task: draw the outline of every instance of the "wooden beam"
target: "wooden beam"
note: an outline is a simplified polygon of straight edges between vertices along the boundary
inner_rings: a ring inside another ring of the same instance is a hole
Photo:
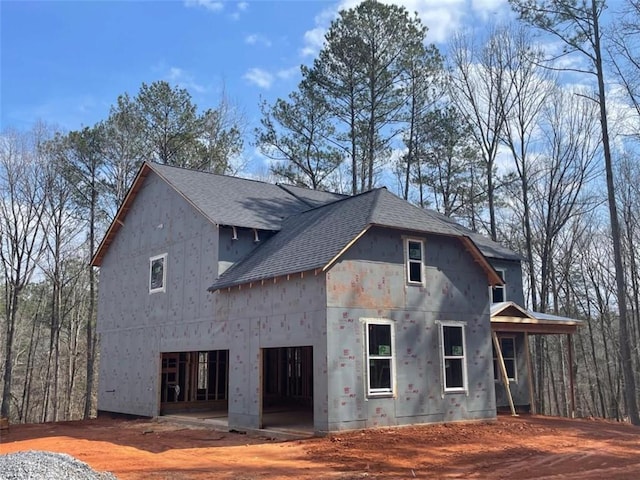
[[[514,316],[499,315],[491,317],[491,322],[492,324],[496,323],[500,324],[507,323],[524,324],[560,326],[570,326],[577,327],[579,322],[571,321],[564,321],[544,320],[533,318],[522,317]]]
[[[529,400],[530,404],[530,413],[536,415],[536,409],[534,393],[533,377],[533,373],[531,360],[529,340],[527,332],[524,332],[524,337],[525,349],[524,347],[528,379]]]
[[[572,334],[567,334],[568,344],[568,352],[569,372],[570,394],[570,417],[575,419],[575,394],[574,390],[573,359]]]
[[[323,272],[328,270],[340,257],[368,231],[371,226],[372,225],[368,225],[356,236],[348,242],[346,246],[342,248],[338,254],[333,257],[322,269]]]
[[[501,375],[511,410],[512,416],[519,416],[516,412],[510,388],[508,376],[499,340],[496,332],[492,332],[492,337],[495,348],[497,353],[499,366],[500,366]]]
[[[531,334],[568,334],[575,333],[577,329],[577,325],[560,325],[536,323],[505,323],[492,321],[491,325],[492,331],[499,332],[519,333],[523,332],[527,332]]]

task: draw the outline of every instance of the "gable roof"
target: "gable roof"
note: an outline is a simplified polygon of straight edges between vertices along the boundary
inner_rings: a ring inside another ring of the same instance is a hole
[[[492,304],[490,308],[491,322],[493,331],[506,332],[526,332],[534,334],[546,334],[575,333],[578,327],[584,323],[581,320],[527,310],[511,301]]]
[[[301,211],[335,200],[334,195],[321,192],[303,195],[301,187],[295,187],[295,194],[279,186],[259,181],[210,173],[148,162],[144,162],[140,168],[136,177],[106,234],[91,261],[91,265],[99,267],[107,249],[124,223],[127,214],[137,194],[148,176],[153,172],[158,175],[207,219],[215,224],[275,231],[280,229],[283,220]]]
[[[111,243],[124,223],[127,214],[146,178],[153,173],[160,177],[207,219],[215,224],[281,232],[255,250],[253,254],[227,271],[212,287],[235,284],[319,267],[326,268],[330,260],[336,258],[370,226],[376,225],[419,232],[425,232],[458,237],[491,277],[491,283],[495,283],[495,272],[483,256],[507,259],[521,259],[518,255],[496,243],[457,224],[451,219],[431,210],[426,210],[410,204],[382,188],[354,196],[348,196],[288,185],[275,185],[259,181],[209,173],[153,163],[145,162],[141,167],[125,199],[91,261],[91,266],[99,266]]]
[[[380,226],[418,232],[446,235],[459,238],[487,273],[492,283],[502,283],[498,275],[474,245],[448,224],[440,221],[429,212],[412,205],[390,193],[383,187],[300,213],[289,218],[283,224],[281,230],[248,256],[223,273],[210,287],[210,291],[316,269],[326,270],[345,251],[372,226]]]
[[[149,163],[149,167],[180,193],[212,222],[216,224],[267,230],[279,230],[283,219],[310,207],[307,203],[275,185],[259,181],[215,174],[158,164]]]

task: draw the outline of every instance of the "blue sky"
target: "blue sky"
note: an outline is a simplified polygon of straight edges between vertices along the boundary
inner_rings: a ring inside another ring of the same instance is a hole
[[[261,97],[270,102],[294,90],[299,79],[299,65],[312,61],[321,44],[324,32],[340,8],[354,6],[356,1],[215,1],[211,0],[157,1],[24,1],[1,0],[0,8],[0,131],[9,128],[28,129],[39,119],[68,130],[92,125],[105,118],[118,95],[127,92],[134,97],[142,83],[164,80],[187,89],[201,110],[216,106],[224,89],[229,99],[245,114],[250,133],[259,121],[258,106]],[[421,14],[423,21],[430,29],[429,40],[442,44],[455,29],[470,25],[477,27],[508,13],[507,0],[394,0]]]

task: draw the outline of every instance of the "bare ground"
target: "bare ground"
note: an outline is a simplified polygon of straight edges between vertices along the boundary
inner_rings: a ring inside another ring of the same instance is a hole
[[[9,432],[0,431],[0,454],[25,450],[43,450],[67,453],[87,463],[94,469],[113,472],[119,479],[188,479],[229,478],[245,480],[269,478],[334,479],[402,479],[406,478],[453,479],[640,479],[640,427],[598,420],[575,420],[538,416],[500,416],[496,422],[415,426],[340,433],[326,437],[284,442],[249,434],[239,434],[153,421],[100,418],[95,420],[49,424],[13,425]]]

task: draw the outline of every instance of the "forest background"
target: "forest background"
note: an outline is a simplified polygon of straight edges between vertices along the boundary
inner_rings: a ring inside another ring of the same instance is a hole
[[[576,381],[576,414],[639,422],[638,403],[640,352],[640,269],[638,262],[640,171],[637,155],[640,136],[640,1],[630,0],[509,0],[518,22],[497,23],[481,32],[459,31],[442,47],[427,42],[427,24],[402,6],[368,0],[343,10],[333,19],[313,60],[300,66],[300,84],[285,97],[260,103],[260,125],[249,125],[239,104],[222,93],[217,104],[199,108],[188,88],[162,80],[142,84],[136,93],[123,92],[111,107],[108,116],[92,126],[70,131],[55,126],[55,119],[40,119],[27,129],[4,129],[0,134],[0,342],[2,400],[0,414],[18,423],[87,418],[95,413],[99,343],[95,322],[99,272],[88,264],[142,162],[146,160],[222,174],[230,174],[354,194],[382,185],[423,208],[433,208],[521,253],[529,309],[585,320],[575,339],[575,364],[569,365],[565,338],[537,336],[532,343],[537,411],[569,416],[568,379],[571,368]],[[246,152],[253,148],[267,160],[268,170],[252,170]]]

